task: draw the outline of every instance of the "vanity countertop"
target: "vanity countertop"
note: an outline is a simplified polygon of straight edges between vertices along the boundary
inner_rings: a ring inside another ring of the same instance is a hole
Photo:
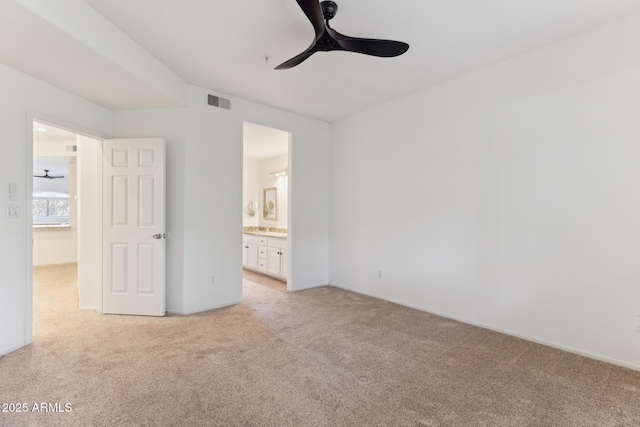
[[[256,231],[245,231],[244,234],[250,234],[263,236],[270,237],[287,238],[287,233],[277,232]]]
[[[243,227],[243,233],[268,237],[287,238],[287,229],[277,228],[271,229],[269,232],[264,229],[260,229],[263,227]]]

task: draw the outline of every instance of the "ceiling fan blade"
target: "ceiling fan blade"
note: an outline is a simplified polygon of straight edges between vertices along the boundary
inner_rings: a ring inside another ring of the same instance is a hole
[[[316,39],[323,33],[325,28],[324,23],[324,19],[322,10],[318,1],[316,0],[297,0],[298,4],[312,24],[314,28],[316,35]]]
[[[339,33],[328,26],[327,30],[328,34],[345,50],[380,57],[393,57],[398,56],[404,53],[409,49],[409,45],[406,43],[397,41],[380,39],[371,39],[350,37]]]
[[[317,51],[312,48],[316,45],[314,43],[312,46],[300,54],[279,65],[274,69],[279,70],[288,69],[298,65],[307,59]]]
[[[65,177],[63,176],[55,176],[49,175],[49,171],[51,170],[44,170],[45,174],[43,175],[33,175],[33,177],[49,179],[60,179]]]
[[[339,45],[345,50],[380,57],[393,57],[398,56],[404,53],[409,49],[409,44],[402,42],[389,40],[375,39],[365,39],[347,37],[341,40],[338,40]]]

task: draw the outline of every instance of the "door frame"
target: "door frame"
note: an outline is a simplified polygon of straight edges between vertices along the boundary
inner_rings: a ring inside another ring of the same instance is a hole
[[[33,223],[29,221],[32,203],[33,183],[33,122],[36,121],[69,131],[73,133],[97,140],[97,148],[100,160],[102,156],[102,139],[107,136],[97,131],[79,126],[50,116],[27,110],[26,115],[26,165],[24,211],[24,227],[26,248],[25,253],[26,264],[25,279],[25,344],[33,343]],[[102,310],[102,270],[100,261],[95,283],[99,286],[98,296],[96,300],[96,309],[100,314]],[[97,195],[99,207],[99,212],[102,212],[102,164],[99,160],[96,171],[98,173],[100,193]],[[98,230],[98,254],[101,255],[102,241],[102,225],[100,220],[94,225]]]

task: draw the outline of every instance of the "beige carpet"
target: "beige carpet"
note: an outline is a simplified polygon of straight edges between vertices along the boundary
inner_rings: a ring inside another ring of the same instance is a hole
[[[245,303],[196,315],[159,318],[102,315],[78,310],[73,267],[59,267],[36,270],[34,344],[0,358],[0,402],[27,403],[31,412],[34,403],[71,404],[71,412],[21,413],[0,413],[1,426],[297,426],[640,426],[640,373],[331,287],[287,294],[282,283],[249,273],[245,274]]]

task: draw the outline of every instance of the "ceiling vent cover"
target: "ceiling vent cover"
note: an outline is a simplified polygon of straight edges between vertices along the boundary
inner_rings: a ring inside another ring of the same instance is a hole
[[[230,99],[224,98],[213,94],[207,93],[206,96],[206,105],[209,107],[222,109],[227,110],[231,110],[232,106],[232,103]]]

